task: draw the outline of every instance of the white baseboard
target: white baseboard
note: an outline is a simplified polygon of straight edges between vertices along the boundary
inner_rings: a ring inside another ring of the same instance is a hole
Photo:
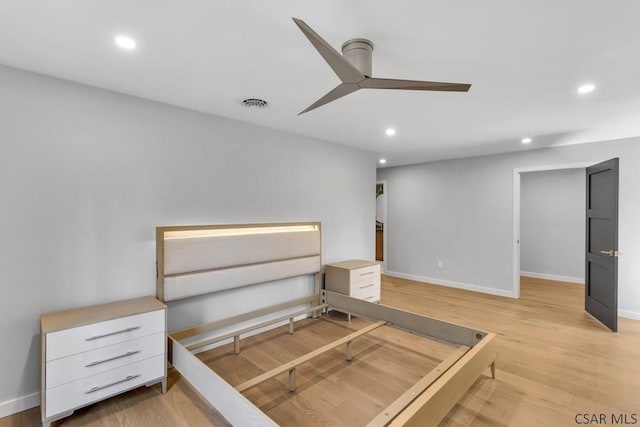
[[[618,316],[630,319],[636,320],[640,320],[640,312],[635,312],[635,311],[619,309],[618,312]]]
[[[0,402],[0,418],[1,418],[35,407],[40,405],[40,393],[36,392],[25,396],[20,397],[4,402]]]
[[[487,287],[465,283],[447,280],[420,276],[390,271],[386,271],[385,275],[433,284],[472,291],[482,293],[511,298],[517,298],[516,294],[511,290],[507,290]]]
[[[573,283],[584,284],[585,282],[584,278],[567,276],[556,275],[550,274],[521,271],[521,276],[544,279],[549,280],[560,281]]]

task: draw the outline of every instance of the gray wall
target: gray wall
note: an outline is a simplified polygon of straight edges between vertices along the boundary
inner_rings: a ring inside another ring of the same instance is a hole
[[[585,220],[585,169],[580,168],[521,173],[521,271],[526,275],[551,279],[584,282]]]
[[[507,296],[513,295],[513,172],[515,168],[603,161],[615,157],[620,157],[619,226],[619,249],[624,255],[619,260],[619,308],[622,315],[640,318],[640,238],[640,198],[637,190],[640,186],[640,137],[631,139],[567,146],[506,154],[437,162],[378,170],[378,180],[387,180],[387,222],[388,242],[386,258],[388,271],[411,278]],[[437,268],[437,260],[444,260],[444,268]]]
[[[0,223],[4,227],[0,244],[0,267],[3,293],[0,302],[0,334],[4,342],[0,357],[0,403],[38,391],[39,384],[39,317],[40,313],[155,293],[155,226],[168,225],[300,221],[322,221],[323,262],[374,257],[375,185],[375,157],[370,154],[322,142],[8,68],[0,67],[0,137],[2,152],[0,159]]]

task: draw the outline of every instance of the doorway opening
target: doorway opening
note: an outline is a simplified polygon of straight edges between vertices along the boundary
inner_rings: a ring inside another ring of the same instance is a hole
[[[521,256],[521,230],[522,190],[521,186],[522,174],[530,172],[553,171],[557,171],[565,169],[584,169],[593,163],[577,163],[575,164],[566,164],[514,169],[513,176],[513,295],[516,299],[520,297]],[[579,256],[583,257],[585,253],[581,252]],[[563,277],[556,277],[555,280],[561,279]],[[546,248],[552,251],[556,248]],[[547,278],[554,280],[553,276]],[[537,250],[544,250],[544,248],[540,248]]]
[[[376,216],[375,239],[375,252],[376,260],[382,262],[383,266],[383,271],[386,271],[387,253],[387,229],[386,225],[387,209],[387,197],[386,193],[387,188],[386,181],[380,181],[376,183]]]

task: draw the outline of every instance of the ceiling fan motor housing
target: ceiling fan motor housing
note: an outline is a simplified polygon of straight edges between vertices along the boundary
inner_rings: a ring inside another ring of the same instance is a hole
[[[372,59],[373,43],[369,40],[362,38],[357,38],[355,39],[350,39],[343,44],[341,49],[344,57],[359,71],[367,77],[371,77],[372,71]]]
[[[434,91],[448,91],[467,92],[471,86],[470,84],[440,82],[382,78],[375,78],[371,77],[373,43],[369,40],[360,38],[348,40],[342,46],[342,55],[338,52],[309,26],[303,21],[297,18],[291,18],[339,78],[341,83],[300,113],[300,115],[361,89],[384,89]]]

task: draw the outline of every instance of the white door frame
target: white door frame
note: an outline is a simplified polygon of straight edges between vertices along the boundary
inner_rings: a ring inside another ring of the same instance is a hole
[[[381,181],[377,181],[376,184],[383,184],[383,194],[385,195],[384,200],[383,208],[385,217],[385,221],[383,227],[383,264],[382,262],[383,271],[386,272],[387,270],[387,261],[388,257],[387,246],[388,212],[387,205],[387,191],[388,189],[387,184],[387,180],[383,180]]]
[[[529,172],[582,168],[588,167],[598,162],[584,162],[582,163],[564,164],[517,168],[513,168],[513,260],[513,298],[520,298],[520,231],[521,191],[521,173]]]

